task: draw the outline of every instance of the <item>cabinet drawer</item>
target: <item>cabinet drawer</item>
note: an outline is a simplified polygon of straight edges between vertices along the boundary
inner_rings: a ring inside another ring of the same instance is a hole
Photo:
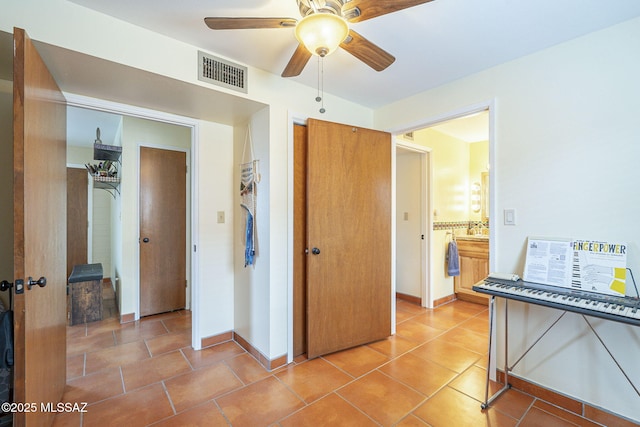
[[[459,255],[461,256],[476,258],[488,259],[489,253],[489,241],[461,240],[457,240],[457,244]]]

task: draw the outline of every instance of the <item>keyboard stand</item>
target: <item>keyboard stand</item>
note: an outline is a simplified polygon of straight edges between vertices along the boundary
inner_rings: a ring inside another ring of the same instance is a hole
[[[513,365],[509,368],[508,359],[508,298],[504,298],[505,303],[504,312],[504,343],[505,347],[504,362],[504,386],[490,397],[489,396],[491,355],[492,342],[494,323],[495,295],[490,295],[489,308],[490,323],[489,334],[489,349],[486,381],[485,400],[481,405],[481,409],[486,409],[503,393],[512,387],[509,381],[509,374],[515,367],[526,355],[565,315],[568,311],[562,311],[562,313],[522,354]],[[640,392],[617,360],[584,314],[579,313],[620,371],[639,397],[640,397]]]

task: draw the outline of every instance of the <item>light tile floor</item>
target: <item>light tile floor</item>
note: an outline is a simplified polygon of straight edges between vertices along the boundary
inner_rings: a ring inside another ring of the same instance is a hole
[[[516,390],[509,390],[487,410],[481,410],[486,376],[488,321],[487,307],[457,300],[431,311],[398,299],[397,304],[397,334],[387,339],[311,360],[300,360],[270,373],[235,342],[227,342],[195,352],[190,347],[191,315],[186,311],[165,314],[122,325],[115,318],[68,328],[67,388],[63,399],[67,402],[88,402],[87,413],[58,414],[54,425],[95,427],[104,426],[282,426],[403,426],[463,427],[474,426],[596,426],[590,422]]]

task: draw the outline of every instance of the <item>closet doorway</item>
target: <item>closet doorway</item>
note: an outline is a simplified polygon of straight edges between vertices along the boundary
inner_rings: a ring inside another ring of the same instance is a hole
[[[306,126],[294,125],[294,218],[293,357],[306,353],[311,358],[385,338],[392,333],[391,274],[391,137],[388,133],[340,124],[309,119]]]
[[[428,279],[429,275],[428,266],[429,249],[427,245],[429,230],[428,218],[429,206],[429,200],[427,191],[429,184],[429,168],[430,154],[427,148],[396,139],[396,181],[395,185],[396,217],[395,225],[396,233],[396,255],[395,259],[396,297],[426,307],[431,307],[431,299],[429,294]]]
[[[166,250],[161,252],[163,259],[152,261],[157,265],[168,264],[174,266],[178,264],[186,271],[180,274],[182,301],[170,306],[191,309],[192,261],[191,250],[192,244],[191,232],[192,196],[191,167],[187,167],[191,160],[191,147],[194,130],[187,124],[182,124],[174,118],[169,122],[163,117],[153,117],[150,112],[113,105],[101,101],[95,105],[81,105],[76,103],[67,107],[68,127],[68,165],[84,168],[86,163],[95,164],[93,146],[96,135],[96,128],[100,128],[100,137],[103,144],[122,146],[123,153],[117,167],[121,183],[113,189],[94,188],[92,181],[89,191],[88,212],[87,263],[102,263],[105,283],[110,283],[113,288],[117,305],[113,312],[123,322],[129,322],[153,313],[145,309],[140,280],[146,276],[140,265],[140,245],[131,244],[145,237],[140,234],[140,202],[139,189],[140,151],[142,147],[179,152],[182,157],[180,170],[186,201],[180,203],[184,212],[183,221],[186,225],[186,236],[180,245],[181,253],[179,257],[165,257]],[[164,214],[165,209],[156,210],[157,214]],[[168,195],[163,192],[160,200]],[[153,169],[163,170],[161,166]]]

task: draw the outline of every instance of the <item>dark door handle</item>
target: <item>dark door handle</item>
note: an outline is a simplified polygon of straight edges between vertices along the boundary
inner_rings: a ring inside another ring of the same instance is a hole
[[[146,237],[141,240],[145,243],[148,243],[150,241],[149,238]]]
[[[320,254],[320,249],[315,247],[312,250],[312,254],[316,255]]]
[[[45,287],[47,283],[47,279],[44,277],[40,277],[40,279],[36,281],[31,277],[30,276],[27,282],[27,286],[29,290],[34,286],[37,285],[42,288],[43,287]]]
[[[4,281],[0,282],[0,291],[5,291],[9,289],[13,286],[13,283],[8,282],[7,280],[2,280]]]

